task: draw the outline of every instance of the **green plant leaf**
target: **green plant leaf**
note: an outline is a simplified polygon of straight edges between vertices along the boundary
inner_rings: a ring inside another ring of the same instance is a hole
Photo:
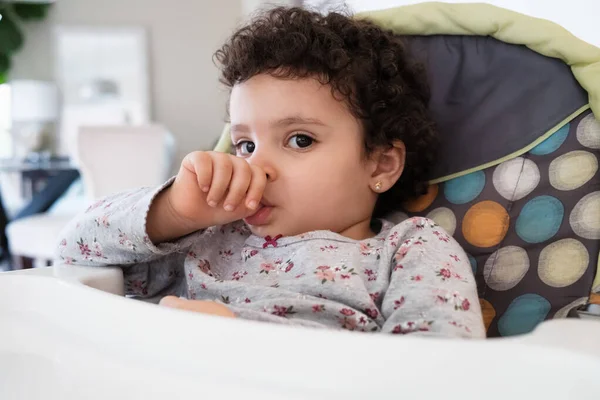
[[[0,74],[6,76],[8,71],[10,68],[11,64],[9,56],[6,54],[0,53]]]
[[[4,74],[0,73],[0,85],[5,83],[7,82],[6,78]]]
[[[2,14],[3,18],[0,21],[0,53],[9,54],[20,49],[23,44],[24,39],[20,29],[13,19],[10,12],[3,10]]]
[[[38,20],[43,19],[47,15],[50,4],[23,3],[15,3],[13,6],[13,10],[18,17],[25,21],[30,20]]]

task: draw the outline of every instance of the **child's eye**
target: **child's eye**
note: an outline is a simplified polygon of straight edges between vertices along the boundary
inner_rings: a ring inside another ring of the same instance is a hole
[[[288,143],[291,148],[301,149],[306,148],[312,145],[314,141],[314,139],[309,136],[302,134],[296,134],[289,139]]]
[[[255,149],[255,145],[253,142],[249,141],[241,141],[236,144],[236,150],[237,154],[242,155],[248,155],[253,153]]]

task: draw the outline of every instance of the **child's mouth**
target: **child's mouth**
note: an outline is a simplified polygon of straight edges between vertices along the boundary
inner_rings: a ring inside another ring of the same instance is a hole
[[[261,203],[257,211],[252,215],[248,217],[244,218],[244,220],[248,225],[259,226],[266,224],[271,212],[273,208],[272,206],[268,206]]]

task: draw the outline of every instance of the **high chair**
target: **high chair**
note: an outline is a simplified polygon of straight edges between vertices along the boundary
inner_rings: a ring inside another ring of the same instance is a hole
[[[488,335],[486,340],[456,340],[301,329],[243,320],[232,320],[162,308],[124,298],[121,269],[68,266],[3,274],[0,283],[0,318],[9,329],[0,329],[0,346],[10,357],[0,359],[0,381],[12,376],[8,389],[20,394],[38,393],[21,376],[44,384],[51,398],[176,398],[217,395],[221,398],[386,398],[504,399],[508,398],[595,399],[600,389],[600,331],[598,258],[600,247],[600,123],[593,114],[600,115],[600,50],[579,40],[555,24],[485,4],[426,3],[358,15],[404,35],[414,56],[426,64],[432,87],[430,107],[442,137],[442,151],[427,195],[404,204],[389,218],[397,222],[412,215],[428,216],[448,231],[465,249],[476,277]],[[216,149],[228,152],[230,145],[226,129]],[[7,388],[0,383],[0,398]]]

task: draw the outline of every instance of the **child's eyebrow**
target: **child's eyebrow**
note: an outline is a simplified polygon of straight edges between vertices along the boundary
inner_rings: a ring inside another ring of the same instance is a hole
[[[271,126],[279,128],[286,127],[292,125],[310,125],[329,126],[317,118],[302,117],[300,116],[291,116],[282,119],[271,122]],[[230,126],[230,133],[249,133],[250,129],[248,125],[242,124],[234,124]]]
[[[325,123],[318,119],[298,116],[291,116],[276,121],[272,123],[273,126],[280,127],[285,127],[290,125],[299,124],[310,125],[314,125],[327,126]]]

